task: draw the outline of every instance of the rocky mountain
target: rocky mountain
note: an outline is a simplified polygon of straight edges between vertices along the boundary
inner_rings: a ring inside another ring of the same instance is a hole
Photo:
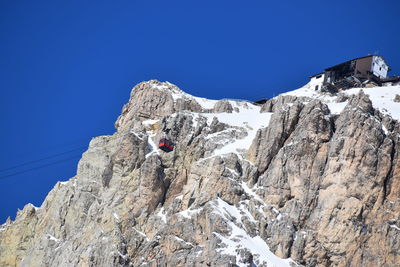
[[[190,96],[169,82],[147,81],[134,86],[129,100],[115,124],[117,130],[113,135],[94,138],[79,163],[76,176],[65,182],[58,182],[39,208],[29,204],[19,211],[15,221],[8,220],[0,228],[0,266],[357,266],[400,266],[400,103],[394,101],[400,92],[400,86],[353,89],[334,95],[321,94],[307,86],[269,100],[261,106],[244,101],[221,100],[217,101]],[[175,149],[169,153],[159,150],[157,145],[160,138],[170,138],[175,144]]]

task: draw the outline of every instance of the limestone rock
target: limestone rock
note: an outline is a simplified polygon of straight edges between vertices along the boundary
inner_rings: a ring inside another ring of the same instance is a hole
[[[101,136],[93,139],[78,165],[77,175],[66,182],[58,182],[38,209],[28,203],[15,219],[0,226],[0,266],[271,266],[276,263],[285,266],[398,266],[400,262],[400,123],[386,112],[375,108],[368,95],[362,92],[352,96],[345,93],[329,102],[316,98],[292,95],[282,95],[268,101],[261,107],[242,102],[204,100],[188,95],[172,84],[150,81],[136,85],[116,124],[117,132],[110,136]],[[159,138],[170,138],[175,144],[174,150],[168,154],[156,148]],[[337,103],[346,106],[337,113],[332,111]],[[249,116],[248,121],[240,123],[236,121],[244,114]],[[250,122],[260,114],[263,121]]]
[[[233,109],[232,105],[226,100],[221,100],[216,103],[214,107],[213,112],[218,113],[226,112],[228,113],[232,113]]]
[[[152,119],[158,119],[171,114],[177,111],[184,110],[196,111],[198,112],[202,110],[201,106],[194,100],[185,96],[187,95],[174,85],[167,82],[164,83],[154,80],[147,82],[143,82],[137,85],[132,89],[130,101],[123,107],[122,112],[115,124],[116,129],[119,131],[127,129],[133,124],[135,120]],[[174,98],[177,98],[175,102]]]
[[[286,104],[291,104],[297,101],[297,102],[304,101],[302,102],[313,100],[307,97],[300,97],[289,95],[286,96],[279,96],[275,98],[270,99],[262,105],[261,110],[261,112],[274,112],[282,109],[282,107]]]

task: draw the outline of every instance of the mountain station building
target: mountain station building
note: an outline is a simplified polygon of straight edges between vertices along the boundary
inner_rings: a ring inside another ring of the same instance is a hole
[[[335,92],[355,87],[367,87],[387,85],[391,85],[400,83],[400,76],[387,77],[387,73],[391,70],[389,66],[381,55],[369,55],[362,57],[356,58],[339,64],[325,69],[324,71],[310,77],[310,88],[314,88],[316,90],[331,92]]]

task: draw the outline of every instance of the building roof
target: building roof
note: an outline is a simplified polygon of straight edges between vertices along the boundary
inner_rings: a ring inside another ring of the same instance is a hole
[[[388,72],[392,71],[391,70],[390,66],[387,63],[382,55],[375,54],[371,54],[366,56],[354,58],[352,59],[341,63],[327,68],[322,72],[315,74],[309,77],[312,78],[318,75],[322,74],[326,71],[330,70],[344,64],[346,64],[352,61],[361,59],[376,56],[381,57],[384,61],[388,67]]]
[[[383,56],[381,55],[376,54],[373,54],[365,56],[352,59],[341,63],[327,68],[324,70],[326,71],[330,70],[344,64],[346,64],[352,61],[361,59],[375,56],[381,57],[386,64],[389,68],[389,72],[390,71],[390,67],[389,66],[386,62]]]

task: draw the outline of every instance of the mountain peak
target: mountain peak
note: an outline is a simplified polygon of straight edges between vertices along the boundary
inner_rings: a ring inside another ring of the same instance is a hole
[[[9,221],[0,227],[0,266],[63,266],[67,265],[80,266],[299,266],[395,266],[399,263],[400,235],[398,220],[400,215],[400,144],[399,103],[394,100],[399,92],[399,86],[350,89],[337,94],[317,92],[309,85],[269,100],[260,106],[246,101],[227,100],[210,100],[189,95],[170,83],[151,80],[135,86],[115,125],[117,130],[113,135],[94,138],[79,163],[76,176],[65,182],[57,183],[39,209],[28,203],[13,222]],[[159,144],[170,140],[172,149],[160,150]]]

